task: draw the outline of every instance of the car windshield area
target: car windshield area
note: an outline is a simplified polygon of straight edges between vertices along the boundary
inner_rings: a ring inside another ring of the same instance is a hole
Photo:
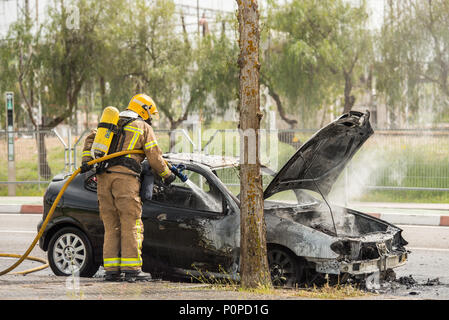
[[[234,196],[238,198],[240,193],[240,179],[239,166],[231,166],[229,167],[217,168],[212,171],[218,177]],[[271,182],[274,177],[276,173],[270,169],[262,166],[261,170],[263,185],[264,190],[267,185]]]
[[[162,181],[160,179],[156,179],[151,201],[162,203],[166,205],[188,209],[204,211],[216,213],[224,213],[224,207],[223,205],[224,201],[223,195],[219,189],[204,176],[194,171],[185,169],[184,172],[188,177],[188,181],[184,182],[177,178],[169,187],[163,185]]]
[[[279,192],[273,195],[265,200],[266,207],[273,206],[280,207],[303,206],[313,206],[317,205],[321,203],[318,199],[319,197],[313,192],[308,190],[298,189],[293,189],[291,190],[287,190]]]
[[[319,198],[320,199],[319,195],[309,190],[295,189],[291,190],[288,190],[277,193],[265,200],[266,204],[270,204],[278,206],[293,206],[291,205],[308,206],[320,204]],[[240,190],[240,183],[239,166],[231,166],[233,167],[218,168],[213,171],[216,176],[220,178],[224,185],[230,190],[233,195],[239,198]],[[261,172],[264,190],[268,186],[277,173],[267,167],[261,166]]]
[[[161,203],[165,205],[187,209],[204,211],[221,214],[227,210],[226,203],[220,190],[204,176],[194,171],[186,169],[184,172],[189,178],[186,182],[182,182],[178,177],[169,187],[165,186],[159,177],[155,177],[153,187],[152,195],[150,200]],[[84,187],[88,190],[93,192],[97,192],[97,179],[95,174],[87,177],[84,183]]]

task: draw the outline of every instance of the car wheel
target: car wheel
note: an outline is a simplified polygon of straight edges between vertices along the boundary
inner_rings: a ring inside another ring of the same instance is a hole
[[[268,263],[271,276],[272,282],[274,286],[283,286],[294,287],[298,282],[299,265],[295,256],[284,249],[278,248],[269,248],[267,252]]]
[[[76,274],[82,277],[91,277],[98,271],[99,265],[95,264],[92,247],[90,242],[85,233],[74,227],[64,227],[53,235],[49,243],[48,255],[49,265],[54,273],[59,276],[67,276]]]

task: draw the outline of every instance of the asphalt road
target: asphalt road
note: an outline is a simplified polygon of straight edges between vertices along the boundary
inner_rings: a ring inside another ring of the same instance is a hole
[[[20,214],[0,214],[0,253],[8,253],[23,254],[34,239],[37,234],[37,224],[42,219],[42,215],[28,214],[30,215]],[[37,244],[30,254],[32,256],[38,257],[46,259],[46,253],[40,249]],[[21,268],[20,265],[16,271],[24,270],[28,268]],[[1,266],[5,263],[1,262]]]
[[[424,299],[449,299],[449,227],[429,226],[399,225],[403,230],[403,236],[409,243],[407,247],[411,252],[409,255],[409,259],[406,265],[395,270],[397,279],[411,277],[417,282],[414,286],[410,281],[406,281],[407,285],[395,289],[393,284],[393,294],[401,296],[407,296]],[[391,294],[391,290],[386,291]]]
[[[449,299],[449,227],[413,226],[399,226],[404,230],[403,236],[410,244],[406,247],[411,251],[408,263],[404,266],[395,270],[397,279],[402,279],[402,285],[399,281],[384,284],[376,299],[388,299],[392,298],[407,299]],[[0,214],[0,253],[10,253],[23,254],[37,234],[36,226],[41,219],[41,215],[9,214]],[[14,285],[16,282],[22,288],[37,286],[41,288],[42,299],[51,298],[45,294],[44,284],[47,283],[50,288],[58,283],[67,285],[65,278],[55,277],[49,268],[46,269],[26,276],[15,276],[7,275],[0,278],[0,299],[33,299],[34,295],[30,295],[25,291],[19,291],[12,296],[5,295],[2,289],[2,284]],[[160,295],[151,298],[156,299],[196,299],[211,298],[211,293],[203,289],[186,292],[182,291],[192,287],[191,283],[172,283],[164,281],[153,284],[160,287]],[[38,262],[26,261],[14,271],[19,271],[39,266]],[[0,271],[13,264],[14,259],[0,258]],[[30,255],[46,259],[46,254],[36,245]],[[242,298],[229,293],[222,292],[216,299],[229,299]],[[95,278],[91,280],[80,280],[89,283],[85,284],[94,291],[95,284],[100,280]],[[253,298],[260,299],[260,295],[242,297],[249,299]],[[88,298],[97,299],[93,291]],[[60,298],[68,298],[66,293]],[[417,282],[411,281],[410,276]],[[109,298],[115,298],[112,294]],[[404,283],[403,280],[410,280]]]

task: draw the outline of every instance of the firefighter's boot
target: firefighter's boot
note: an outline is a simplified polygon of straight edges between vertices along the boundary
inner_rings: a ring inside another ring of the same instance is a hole
[[[148,273],[136,270],[125,270],[124,273],[125,275],[124,280],[128,282],[145,281],[152,281],[152,277],[150,273]]]
[[[110,282],[117,282],[122,281],[121,271],[106,271],[104,280]]]

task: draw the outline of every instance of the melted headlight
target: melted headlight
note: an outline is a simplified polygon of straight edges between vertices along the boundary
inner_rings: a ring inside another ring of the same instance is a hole
[[[331,249],[336,253],[340,255],[350,255],[351,253],[351,246],[349,242],[347,241],[346,241],[339,240],[331,244]]]

